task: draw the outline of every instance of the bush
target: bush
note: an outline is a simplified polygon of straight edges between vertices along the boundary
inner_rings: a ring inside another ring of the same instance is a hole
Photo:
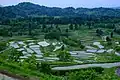
[[[120,29],[116,29],[116,31],[114,31],[118,34],[120,34]]]
[[[73,47],[77,46],[77,43],[76,43],[70,39],[65,38],[61,41],[64,41],[62,42],[68,45],[73,46],[75,46]]]
[[[100,67],[96,67],[94,68],[90,68],[96,71],[95,72],[99,73],[100,75],[103,71],[105,69]]]
[[[95,70],[81,70],[79,71],[73,72],[69,74],[68,79],[69,80],[98,80],[99,79],[100,80],[100,76],[99,78],[98,73],[95,72]]]
[[[118,45],[117,47],[116,45],[115,50],[119,52],[120,51],[120,47]]]
[[[50,65],[44,62],[42,62],[40,66],[40,71],[45,72],[43,73],[48,73],[48,75],[51,71],[51,69]]]
[[[60,51],[57,56],[58,58],[59,56],[60,61],[70,61],[71,60],[71,56],[69,52],[64,50],[65,51]]]
[[[6,42],[0,42],[0,51],[5,49],[6,47]]]
[[[60,38],[60,34],[61,36],[60,32],[51,32],[47,34],[45,34],[45,39],[55,39],[59,40]]]
[[[83,45],[81,45],[80,48],[83,49],[86,47]]]

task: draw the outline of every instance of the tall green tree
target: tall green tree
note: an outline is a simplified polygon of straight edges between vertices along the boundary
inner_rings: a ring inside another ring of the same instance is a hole
[[[112,31],[110,35],[111,37],[112,39],[114,34]]]
[[[74,28],[73,24],[70,24],[69,27],[70,30],[73,30]]]
[[[69,52],[65,50],[61,51],[60,50],[57,56],[60,60],[61,61],[71,61],[71,56]]]
[[[30,22],[28,25],[29,36],[30,35],[31,37],[32,33],[32,26]]]

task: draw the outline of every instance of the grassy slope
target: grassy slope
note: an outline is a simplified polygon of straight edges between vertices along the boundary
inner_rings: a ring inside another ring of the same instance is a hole
[[[29,79],[38,80],[65,80],[63,79],[61,78],[63,77],[59,77],[51,75],[41,73],[38,71],[31,70],[29,69],[25,69],[21,67],[16,64],[12,63],[14,64],[10,63],[9,63],[2,61],[0,61],[2,64],[0,66],[1,71],[2,70],[6,70],[13,74],[19,75],[26,78],[24,79],[27,80],[31,80]],[[103,70],[105,71],[104,72],[98,76],[101,76],[102,80],[120,80],[120,76],[119,78],[115,73],[115,72],[117,68],[107,68]]]
[[[57,77],[55,76],[42,73],[36,70],[26,69],[25,68],[20,66],[16,63],[9,63],[11,62],[7,63],[9,62],[5,62],[1,60],[0,61],[1,65],[0,63],[0,70],[4,70],[10,72],[11,74],[15,74],[21,76],[25,78],[25,80],[30,80],[31,78],[37,80],[35,79],[40,80],[57,80],[55,79],[60,80],[62,79],[59,77]]]
[[[5,62],[1,60],[0,63],[3,63],[1,64],[0,65],[0,69],[2,70],[6,70],[12,73],[17,74],[21,76],[23,76],[27,78],[36,77],[38,78],[36,79],[47,80],[63,80],[59,77],[53,76],[41,73],[41,72],[28,69],[25,69],[19,66],[18,64]],[[80,29],[82,30],[73,31],[69,32],[73,35],[71,37],[74,39],[78,39],[83,40],[85,41],[85,45],[87,45],[94,41],[94,40],[98,41],[101,39],[98,37],[96,37],[94,33],[96,29],[88,30],[90,29]],[[120,80],[118,76],[116,76],[115,72],[116,68],[112,68],[108,69],[105,69],[104,74],[101,75],[102,76],[104,75],[103,80]],[[30,39],[32,38],[20,37],[16,37],[14,36],[12,40],[25,40]],[[106,59],[105,59],[104,55],[100,55],[99,58],[99,60],[100,62],[105,61],[111,61]],[[54,64],[66,65],[66,63],[56,63]],[[116,37],[119,37],[119,35],[115,34]],[[9,40],[9,38],[5,38],[3,39]],[[64,30],[65,25],[63,26],[61,25],[63,28]],[[108,31],[108,29],[105,29],[105,31]],[[40,36],[40,39],[43,39],[43,37],[41,38]],[[77,63],[72,63],[75,64]],[[107,34],[109,34],[108,32]]]

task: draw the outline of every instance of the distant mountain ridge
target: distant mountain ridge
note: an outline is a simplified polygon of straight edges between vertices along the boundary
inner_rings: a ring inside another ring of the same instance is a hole
[[[1,4],[0,7],[3,7]]]
[[[120,9],[120,7],[113,7],[113,9]]]
[[[92,16],[105,16],[116,17],[120,17],[120,10],[118,9],[109,8],[105,8],[99,7],[101,8],[91,8],[93,9],[85,8],[76,8],[76,9],[72,7],[63,8],[55,7],[50,7],[42,6],[28,2],[24,2],[22,3],[17,4],[19,5],[12,6],[0,7],[0,17],[1,19],[6,18],[15,18],[19,17],[34,16],[73,16],[71,17],[80,16],[85,16],[83,15]]]

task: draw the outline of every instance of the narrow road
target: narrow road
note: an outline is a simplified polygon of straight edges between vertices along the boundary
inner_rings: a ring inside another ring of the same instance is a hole
[[[69,70],[80,69],[84,68],[97,67],[107,68],[118,67],[120,66],[120,62],[117,62],[113,63],[108,63],[94,64],[89,64],[75,65],[71,66],[59,67],[55,67],[51,69],[53,70]]]
[[[0,70],[0,80],[27,80],[29,79],[25,79],[25,78],[15,74],[9,73],[8,71],[4,70]]]
[[[14,78],[13,78],[6,75],[0,73],[0,80],[19,80]]]

